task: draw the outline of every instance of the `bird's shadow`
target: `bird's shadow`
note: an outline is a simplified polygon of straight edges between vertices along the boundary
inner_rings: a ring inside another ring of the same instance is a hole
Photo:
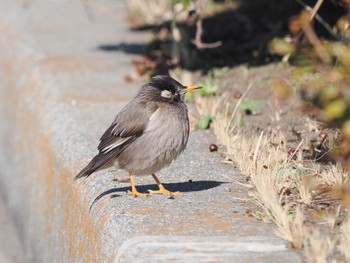
[[[102,44],[97,47],[97,50],[108,52],[116,52],[121,51],[130,54],[139,54],[137,55],[145,54],[147,50],[147,45],[143,44],[133,43],[119,43],[117,44]]]
[[[172,183],[167,183],[163,184],[166,189],[173,191],[179,191],[184,193],[189,192],[193,192],[206,190],[217,187],[228,182],[212,181],[195,181],[189,180],[188,182]],[[129,185],[128,187],[119,187],[110,189],[105,191],[100,194],[95,198],[90,206],[89,211],[90,212],[94,205],[102,198],[106,196],[111,194],[110,198],[120,197],[123,195],[117,194],[121,192],[126,192],[131,189]],[[141,192],[146,192],[149,190],[156,190],[158,189],[156,184],[150,184],[146,185],[141,185],[136,188]]]

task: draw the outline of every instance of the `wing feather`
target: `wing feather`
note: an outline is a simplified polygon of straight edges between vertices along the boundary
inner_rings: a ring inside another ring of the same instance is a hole
[[[135,98],[117,115],[114,121],[101,137],[98,147],[99,152],[90,162],[86,167],[79,172],[75,179],[88,176],[106,164],[113,159],[118,157],[123,150],[132,142],[142,135],[154,113],[157,111],[158,107],[155,103],[142,103]]]
[[[102,136],[100,139],[100,143],[98,147],[98,151],[103,151],[103,149],[109,148],[113,145],[118,146],[118,141],[120,140],[124,141],[124,138],[131,137],[137,137],[141,136],[148,124],[150,119],[159,107],[155,104],[151,103],[141,103],[134,100],[126,106],[116,117],[114,121],[111,125]]]

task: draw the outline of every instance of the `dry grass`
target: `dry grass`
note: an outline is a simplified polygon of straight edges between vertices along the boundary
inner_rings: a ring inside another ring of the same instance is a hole
[[[336,224],[340,219],[340,214],[347,211],[340,206],[340,190],[348,180],[348,176],[339,165],[332,165],[322,166],[310,161],[306,163],[301,160],[301,149],[305,147],[303,139],[292,154],[288,154],[285,144],[280,143],[286,141],[283,132],[266,134],[262,132],[256,136],[247,138],[241,131],[239,127],[234,126],[231,121],[236,113],[238,105],[230,105],[228,95],[224,94],[219,97],[205,98],[199,97],[195,99],[198,110],[201,115],[211,114],[215,119],[211,126],[221,144],[225,145],[227,150],[226,154],[243,174],[249,177],[252,188],[252,194],[256,203],[260,206],[266,216],[277,225],[278,229],[276,234],[289,241],[295,249],[303,249],[308,262],[348,262],[350,255],[349,251],[350,245],[350,219],[346,221],[341,228]],[[333,198],[337,202],[334,209],[318,210],[317,204]],[[306,125],[314,128],[314,123],[305,121]],[[309,208],[317,206],[315,211]],[[311,217],[312,212],[317,216]],[[241,103],[240,99],[237,104]]]
[[[340,251],[343,255],[344,256],[346,261],[349,262],[350,260],[350,221],[350,217],[349,214],[347,220],[343,225],[343,230],[340,239],[341,246],[340,247]]]
[[[140,26],[149,25],[159,25],[165,22],[170,21],[174,18],[176,13],[176,19],[179,21],[184,21],[188,16],[187,12],[182,12],[185,11],[181,3],[172,6],[172,1],[168,0],[129,0],[126,1],[128,12],[128,16],[129,20],[132,24]],[[239,6],[238,2],[234,1],[226,1],[217,3],[213,1],[203,1],[197,4],[199,4],[197,12],[200,12],[204,17],[208,17],[227,10],[235,9]]]
[[[127,5],[128,11],[128,17],[131,22],[136,25],[156,25],[164,23],[166,21],[172,20],[173,16],[171,1],[157,0],[129,0],[125,1]]]
[[[305,239],[304,244],[304,249],[305,255],[308,261],[308,262],[317,263],[338,262],[332,259],[331,260],[330,255],[332,255],[333,249],[334,249],[336,240],[331,238],[332,237],[326,237],[319,232],[320,231],[317,231],[313,232],[308,232]]]

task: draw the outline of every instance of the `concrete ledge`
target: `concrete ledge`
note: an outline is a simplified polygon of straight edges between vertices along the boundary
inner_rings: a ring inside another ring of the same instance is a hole
[[[2,122],[0,126],[0,142],[2,146],[0,154],[0,187],[16,219],[16,223],[22,235],[27,257],[30,262],[105,262],[122,261],[159,262],[172,258],[176,261],[189,260],[191,256],[203,260],[203,253],[216,257],[217,261],[227,262],[241,258],[250,261],[259,251],[252,252],[249,248],[267,239],[267,246],[259,246],[265,251],[258,255],[261,262],[300,262],[298,255],[288,247],[287,243],[275,237],[273,226],[259,224],[255,219],[245,217],[245,210],[254,206],[237,200],[246,196],[241,188],[227,182],[223,175],[239,178],[239,174],[230,166],[222,164],[220,154],[208,152],[208,145],[215,140],[209,132],[196,132],[191,135],[188,148],[178,161],[159,173],[159,177],[170,189],[182,191],[186,194],[173,200],[159,195],[144,199],[132,198],[125,195],[130,183],[121,181],[127,174],[123,171],[103,171],[87,179],[73,183],[72,178],[89,160],[95,153],[97,140],[117,113],[136,93],[141,83],[126,84],[123,80],[125,74],[132,70],[130,65],[131,55],[123,52],[107,52],[97,49],[102,45],[137,44],[143,41],[143,35],[129,33],[125,18],[125,6],[119,1],[89,1],[94,12],[94,20],[90,21],[80,1],[44,1],[22,2],[0,0],[0,111]],[[155,188],[154,182],[148,177],[137,178],[140,191]],[[97,196],[101,197],[89,213],[89,207]],[[160,254],[153,253],[158,247],[164,251]],[[222,245],[222,240],[226,240],[227,247]],[[214,256],[211,248],[216,247]],[[198,252],[191,254],[191,248]],[[204,238],[211,241],[202,243]]]
[[[0,262],[9,263],[22,263],[26,262],[24,256],[23,249],[20,242],[18,232],[17,234],[16,228],[11,218],[7,208],[4,204],[2,199],[0,195],[0,234],[1,232],[0,239]]]
[[[189,236],[183,237],[159,236],[139,237],[128,240],[119,248],[115,262],[134,262],[138,263],[149,262],[238,262],[286,262],[282,259],[289,257],[288,262],[299,262],[300,258],[294,253],[290,253],[285,245],[281,243],[279,239],[262,236],[248,237],[236,236],[224,237],[220,236],[216,237],[203,237]]]

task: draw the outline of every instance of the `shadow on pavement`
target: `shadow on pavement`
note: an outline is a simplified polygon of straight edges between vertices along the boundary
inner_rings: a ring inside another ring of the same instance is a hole
[[[189,182],[171,183],[167,183],[163,184],[166,189],[173,191],[179,191],[184,193],[189,192],[194,192],[206,190],[217,187],[228,182],[210,181],[187,181]],[[88,212],[90,212],[94,205],[102,198],[108,195],[112,194],[109,198],[121,197],[122,195],[117,193],[124,193],[131,189],[129,185],[128,187],[121,187],[113,188],[103,192],[95,198],[90,207]],[[141,192],[146,192],[149,190],[156,190],[158,189],[156,184],[150,184],[146,185],[135,186]]]
[[[118,43],[116,44],[102,44],[97,47],[98,50],[108,52],[116,52],[121,51],[130,54],[139,54],[137,55],[145,54],[147,51],[147,46],[146,44],[132,43]]]

